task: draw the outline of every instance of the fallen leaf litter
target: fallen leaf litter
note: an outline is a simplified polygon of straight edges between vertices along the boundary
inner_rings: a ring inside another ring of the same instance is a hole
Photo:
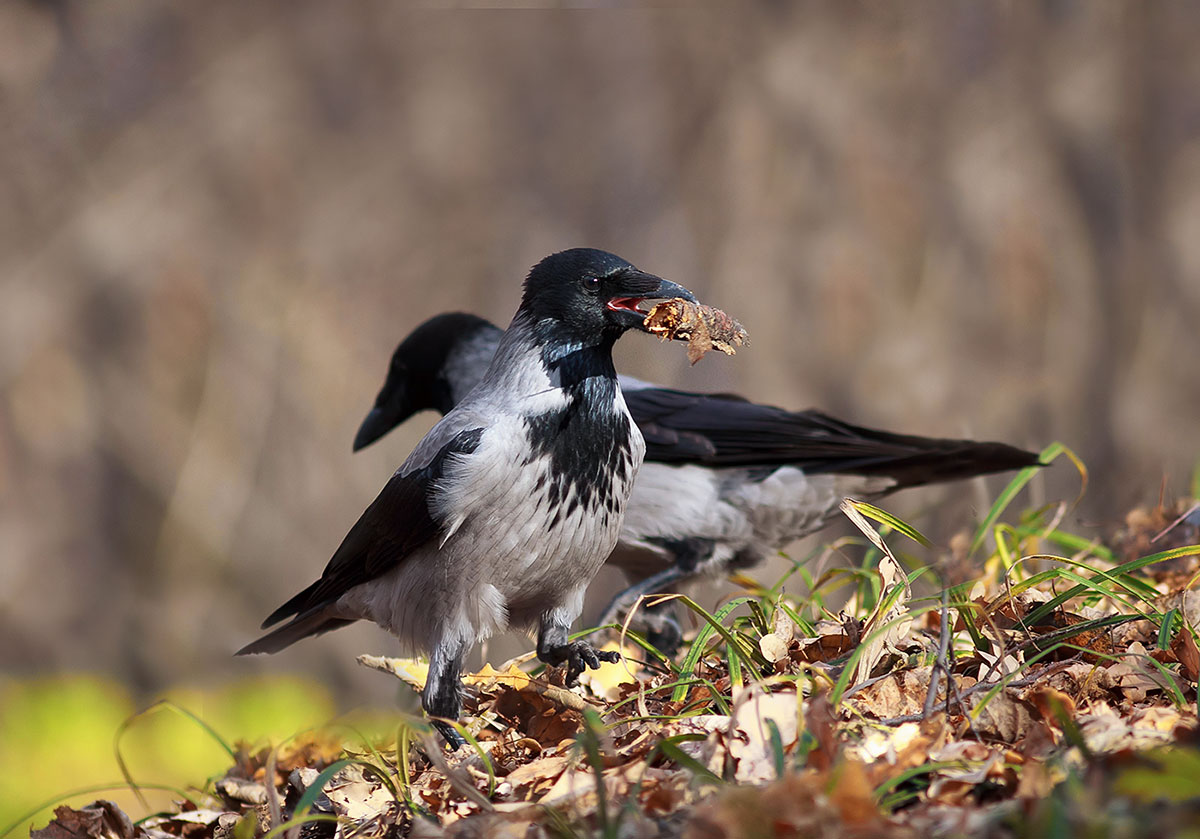
[[[621,812],[622,835],[735,839],[756,835],[915,837],[970,834],[993,838],[1001,815],[1045,798],[1073,772],[1096,772],[1112,798],[1124,774],[1170,753],[1196,754],[1196,647],[1186,622],[1167,635],[1114,599],[1061,607],[1042,619],[1030,620],[1052,594],[1047,585],[1016,592],[992,575],[981,578],[960,609],[894,613],[907,599],[905,577],[886,567],[878,571],[881,593],[895,592],[889,607],[847,612],[803,627],[779,609],[748,641],[765,677],[760,682],[745,664],[739,677],[728,672],[722,639],[695,662],[694,682],[678,697],[680,674],[638,669],[635,650],[603,677],[568,690],[549,672],[535,676],[514,663],[466,677],[469,728],[480,746],[446,754],[427,734],[399,753],[394,744],[364,748],[309,735],[275,751],[241,749],[234,766],[193,803],[135,824],[108,801],[80,808],[61,807],[34,839],[247,839],[279,826],[306,797],[329,820],[303,825],[297,838],[541,836],[597,832],[603,810]],[[364,657],[362,663],[420,688],[427,671],[417,662]],[[1175,570],[1160,578],[1152,566],[1142,578],[1159,592],[1157,607],[1169,608],[1181,594]],[[872,636],[883,640],[869,667],[849,656]],[[853,665],[837,704],[829,699],[837,680]],[[1046,655],[1051,638],[1076,655]],[[1099,620],[1111,620],[1105,632],[1078,629]],[[331,775],[325,770],[347,756],[355,761]],[[597,713],[605,728],[591,733],[588,718]],[[951,633],[949,647],[938,640],[944,626]],[[309,790],[326,771],[321,794]],[[962,621],[973,614],[975,639]],[[899,792],[905,803],[882,803]],[[916,770],[921,782],[900,781]]]

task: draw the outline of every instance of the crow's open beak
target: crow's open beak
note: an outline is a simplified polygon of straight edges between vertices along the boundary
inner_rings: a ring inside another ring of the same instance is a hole
[[[645,317],[656,304],[668,299],[681,298],[691,302],[698,302],[693,293],[685,287],[649,274],[638,272],[631,272],[627,278],[623,278],[622,286],[628,287],[631,293],[627,295],[618,294],[608,300],[606,307],[624,327],[648,331],[644,324]]]

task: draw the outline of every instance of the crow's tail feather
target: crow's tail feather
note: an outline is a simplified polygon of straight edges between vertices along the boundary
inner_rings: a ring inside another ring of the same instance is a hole
[[[923,442],[928,448],[918,445],[908,452],[897,452],[882,457],[875,463],[860,464],[858,473],[884,475],[895,480],[897,489],[970,478],[982,475],[1043,465],[1036,454],[1001,443],[930,439]]]
[[[299,615],[291,621],[240,649],[235,655],[242,655],[278,652],[303,638],[334,630],[354,622],[350,619],[331,617],[323,610],[319,609],[312,612]]]

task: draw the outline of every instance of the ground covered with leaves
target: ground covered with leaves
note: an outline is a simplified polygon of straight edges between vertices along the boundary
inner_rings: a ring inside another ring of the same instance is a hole
[[[684,597],[674,604],[696,616],[697,628],[678,660],[670,660],[626,630],[607,644],[625,655],[566,689],[558,671],[536,669],[531,655],[467,677],[466,747],[446,753],[421,719],[401,719],[388,739],[358,739],[312,731],[277,746],[237,750],[228,773],[197,788],[174,811],[133,819],[105,801],[78,810],[63,806],[34,839],[241,839],[284,833],[290,839],[369,837],[736,837],[983,836],[1200,836],[1200,736],[1196,732],[1199,604],[1192,590],[1200,576],[1200,505],[1190,499],[1133,512],[1107,545],[1084,540],[1061,529],[1069,504],[1050,505],[1004,525],[999,518],[1032,471],[1015,478],[976,532],[937,552],[914,529],[869,505],[847,502],[843,509],[864,533],[798,563],[769,589],[744,580],[749,590],[710,613]],[[363,656],[362,663],[419,687],[425,676],[420,662]]]

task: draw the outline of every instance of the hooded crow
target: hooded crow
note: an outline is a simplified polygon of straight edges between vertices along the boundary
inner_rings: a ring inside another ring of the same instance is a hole
[[[642,328],[647,306],[666,298],[696,299],[687,289],[642,271],[610,253],[577,248],[546,257],[529,272],[520,306],[507,331],[498,331],[472,377],[472,386],[440,404],[447,412],[416,447],[349,532],[318,580],[271,613],[262,628],[286,622],[237,653],[274,653],[299,640],[364,618],[396,635],[408,651],[428,652],[431,664],[421,703],[429,716],[457,720],[461,709],[461,665],[471,646],[509,627],[537,627],[537,656],[549,665],[566,664],[568,683],[586,668],[616,658],[582,641],[569,641],[568,630],[582,609],[586,587],[615,546],[635,474],[644,458],[645,444],[620,392],[611,354],[614,343],[627,329]],[[462,744],[453,727],[437,724],[451,746]]]
[[[702,394],[662,388],[622,375],[619,382],[629,408],[647,443],[646,460],[636,478],[617,548],[609,560],[634,583],[614,599],[599,621],[606,624],[641,595],[665,590],[691,577],[752,566],[797,539],[818,530],[836,516],[843,496],[875,499],[900,489],[1037,465],[1038,455],[1004,444],[894,434],[853,425],[814,410],[793,412],[726,394]],[[448,411],[468,394],[487,367],[503,333],[490,322],[470,314],[448,313],[429,319],[404,340],[394,352],[385,383],[353,442],[356,452],[420,410]],[[678,627],[666,615],[647,613],[644,625],[661,649],[672,650],[680,641]]]

